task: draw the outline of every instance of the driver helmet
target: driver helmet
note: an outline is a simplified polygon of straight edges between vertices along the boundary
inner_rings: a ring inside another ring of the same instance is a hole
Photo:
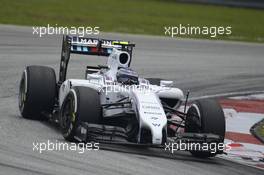
[[[117,82],[121,83],[122,84],[129,85],[133,85],[133,84],[137,85],[139,84],[138,75],[135,71],[129,68],[119,68],[119,69],[116,76],[117,78]]]

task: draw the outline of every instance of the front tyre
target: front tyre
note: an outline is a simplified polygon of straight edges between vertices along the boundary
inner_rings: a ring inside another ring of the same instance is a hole
[[[101,121],[101,111],[100,98],[98,92],[88,87],[74,87],[69,93],[66,97],[61,107],[59,119],[60,119],[60,126],[62,131],[63,137],[67,140],[72,142],[77,141],[73,138],[76,134],[76,130],[80,123],[82,122],[86,122],[95,124],[99,124]]]
[[[222,143],[223,145],[225,134],[225,119],[223,111],[221,107],[215,100],[209,99],[205,99],[201,100],[198,100],[191,105],[187,112],[185,127],[185,132],[194,133],[208,133],[215,134],[221,137],[221,141],[216,144]],[[206,151],[190,151],[193,156],[202,158],[211,157],[215,156],[218,153],[213,153],[210,150]]]

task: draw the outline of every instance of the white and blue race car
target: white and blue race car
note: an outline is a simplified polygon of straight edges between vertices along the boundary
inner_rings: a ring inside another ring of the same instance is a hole
[[[79,141],[83,142],[94,141],[116,143],[125,143],[139,145],[156,146],[161,147],[170,142],[177,142],[179,141],[201,143],[223,143],[225,134],[225,119],[221,106],[213,99],[198,100],[189,105],[186,113],[187,98],[184,98],[183,91],[172,86],[173,82],[166,80],[162,80],[153,84],[150,80],[139,77],[137,73],[130,68],[133,48],[136,45],[126,41],[100,39],[71,36],[63,36],[59,78],[56,82],[56,75],[54,69],[44,66],[28,66],[24,71],[20,82],[19,93],[19,107],[21,114],[24,118],[41,120],[48,119],[59,123],[64,138],[69,141]],[[71,54],[95,55],[107,57],[107,65],[91,66],[87,66],[84,79],[66,79],[67,69]],[[194,156],[205,157],[210,157],[223,152],[223,150],[219,150],[213,153],[209,151],[199,150],[190,150]],[[179,109],[184,105],[184,110]]]

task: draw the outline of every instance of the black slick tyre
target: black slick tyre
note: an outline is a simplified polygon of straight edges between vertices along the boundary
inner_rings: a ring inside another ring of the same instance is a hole
[[[65,98],[60,110],[60,125],[64,138],[68,141],[76,141],[74,137],[76,134],[76,130],[80,123],[82,122],[86,122],[95,124],[99,124],[101,121],[101,111],[100,98],[98,92],[88,87],[74,87],[68,94]]]
[[[29,119],[41,120],[45,119],[44,113],[51,113],[54,107],[56,95],[56,77],[54,69],[44,66],[28,66],[24,71],[21,78],[19,88],[19,109],[22,117]]]
[[[217,135],[221,137],[221,141],[216,144],[222,143],[220,144],[223,144],[225,135],[225,119],[223,111],[221,107],[215,100],[209,99],[204,99],[202,100],[198,100],[193,103],[190,107],[187,112],[185,128],[185,132],[194,133],[208,133]],[[203,158],[209,157],[213,157],[218,153],[213,153],[209,150],[207,151],[190,151],[193,156]]]

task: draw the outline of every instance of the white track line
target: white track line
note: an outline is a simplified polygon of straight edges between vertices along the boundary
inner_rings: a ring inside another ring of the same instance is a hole
[[[259,94],[264,93],[264,91],[246,91],[242,92],[235,92],[225,93],[213,95],[209,95],[197,97],[190,98],[189,100],[191,101],[203,99],[212,98],[226,97],[235,96],[250,95],[255,94]]]

